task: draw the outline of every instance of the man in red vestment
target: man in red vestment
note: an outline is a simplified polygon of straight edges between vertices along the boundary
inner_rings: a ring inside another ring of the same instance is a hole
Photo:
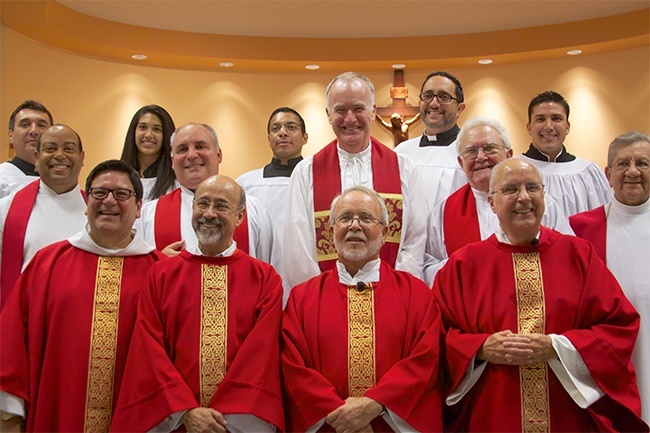
[[[67,240],[50,245],[39,251],[19,278],[0,316],[0,431],[79,432],[107,432],[118,393],[136,312],[137,299],[144,283],[146,270],[164,256],[145,243],[140,234],[131,229],[140,212],[143,190],[138,174],[122,161],[112,160],[101,163],[91,171],[86,182],[88,223],[85,229]]]
[[[467,245],[456,252],[436,276],[433,291],[439,303],[446,332],[446,363],[450,380],[446,400],[449,410],[446,428],[452,431],[512,431],[535,432],[566,431],[648,431],[648,427],[640,418],[640,403],[634,369],[630,360],[639,326],[639,317],[591,245],[582,239],[563,235],[540,225],[544,207],[544,192],[540,172],[531,164],[519,158],[502,161],[492,171],[489,201],[499,220],[499,226],[494,235],[484,241]]]
[[[196,190],[193,206],[192,224],[198,240],[197,247],[162,262],[149,273],[147,286],[140,297],[137,320],[127,361],[123,385],[111,431],[170,431],[183,426],[189,432],[218,431],[249,431],[262,432],[285,429],[280,386],[279,344],[282,286],[280,277],[271,266],[242,252],[233,239],[234,228],[244,219],[246,195],[235,181],[225,176],[213,176],[201,183]]]
[[[352,187],[333,200],[330,213],[330,223],[338,258],[335,268],[293,288],[283,315],[281,356],[285,390],[287,431],[333,431],[341,432],[372,431],[440,431],[442,427],[442,406],[439,375],[441,329],[440,314],[430,291],[422,281],[405,272],[394,270],[378,256],[387,229],[388,213],[382,197],[372,190],[362,187]]]

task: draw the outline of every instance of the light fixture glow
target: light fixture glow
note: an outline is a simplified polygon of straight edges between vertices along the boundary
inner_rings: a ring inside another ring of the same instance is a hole
[[[406,65],[401,63],[397,63],[390,66],[394,69],[403,69],[407,66]]]
[[[143,60],[147,59],[147,56],[143,54],[135,54],[131,56],[131,57],[136,60]]]
[[[311,70],[316,70],[320,68],[320,66],[316,64],[309,64],[305,66],[306,69]]]
[[[487,65],[493,63],[493,61],[492,59],[484,58],[486,59],[482,59],[478,60],[478,63],[483,65]]]
[[[219,66],[224,67],[233,67],[234,65],[234,63],[229,61],[224,61],[219,63]]]
[[[567,51],[567,54],[570,55],[578,55],[582,53],[582,50],[578,49],[574,49]]]

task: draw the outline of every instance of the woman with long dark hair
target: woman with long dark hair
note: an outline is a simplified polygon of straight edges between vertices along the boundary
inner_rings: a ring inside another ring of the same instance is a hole
[[[157,105],[148,105],[139,109],[133,116],[126,135],[123,151],[120,159],[133,167],[140,174],[144,188],[144,201],[154,200],[172,190],[175,185],[175,175],[172,168],[171,159],[171,149],[170,138],[175,129],[173,119],[165,109]]]

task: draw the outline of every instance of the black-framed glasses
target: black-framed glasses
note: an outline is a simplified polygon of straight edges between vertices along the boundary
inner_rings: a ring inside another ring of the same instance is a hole
[[[473,146],[465,148],[460,154],[467,160],[473,160],[477,158],[480,150],[481,152],[481,149],[486,156],[497,154],[504,146],[499,145],[495,144],[488,144],[482,147],[477,147]]]
[[[425,91],[427,92],[422,92],[419,96],[419,98],[422,102],[429,103],[435,98],[437,98],[440,104],[449,104],[453,101],[457,101],[459,100],[448,93],[444,92],[435,93],[430,91]]]
[[[498,190],[491,192],[492,195],[498,192],[508,198],[513,198],[518,197],[520,193],[523,185],[529,196],[537,196],[541,194],[544,189],[544,185],[541,183],[527,183],[525,184],[509,184]]]
[[[118,201],[126,201],[132,196],[136,196],[136,192],[125,188],[119,188],[111,189],[100,187],[96,187],[94,188],[90,188],[88,192],[91,197],[98,200],[103,200],[108,197],[109,193],[113,195],[114,199]]]

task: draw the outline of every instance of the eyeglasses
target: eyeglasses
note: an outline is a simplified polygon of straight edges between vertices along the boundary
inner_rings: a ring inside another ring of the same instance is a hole
[[[286,132],[291,133],[297,132],[297,131],[301,130],[301,128],[298,124],[294,123],[287,123],[285,124],[275,123],[271,125],[270,124],[269,131],[272,133],[276,134],[280,132],[282,128],[284,128]]]
[[[523,185],[525,189],[529,196],[537,196],[541,194],[544,189],[544,185],[540,183],[527,183],[521,185],[515,184],[509,184],[498,190],[491,192],[493,194],[499,192],[508,198],[518,197],[521,191],[522,185]]]
[[[210,207],[214,208],[216,213],[223,214],[229,213],[229,212],[233,211],[233,207],[229,203],[225,202],[213,202],[203,199],[201,199],[194,202],[194,207],[203,212],[207,211]]]
[[[636,160],[625,160],[619,161],[613,164],[613,168],[617,171],[625,171],[629,169],[633,164],[638,171],[647,170],[650,166],[648,159],[638,159]]]
[[[473,160],[477,158],[481,149],[486,156],[493,155],[499,152],[504,146],[493,144],[488,144],[482,147],[473,147],[475,146],[465,148],[460,154],[467,160]]]
[[[440,104],[449,104],[453,101],[458,101],[458,99],[445,92],[441,92],[437,94],[430,91],[420,93],[419,98],[422,102],[429,103],[435,98],[437,98]]]
[[[372,215],[367,213],[363,213],[355,216],[349,214],[345,214],[338,217],[334,219],[335,223],[336,223],[343,227],[350,227],[355,220],[363,227],[369,227],[379,222],[379,220]]]
[[[136,196],[135,192],[131,190],[123,188],[119,188],[111,189],[100,187],[90,188],[88,192],[93,199],[100,200],[105,200],[111,192],[115,200],[120,201],[127,201],[132,195]]]

